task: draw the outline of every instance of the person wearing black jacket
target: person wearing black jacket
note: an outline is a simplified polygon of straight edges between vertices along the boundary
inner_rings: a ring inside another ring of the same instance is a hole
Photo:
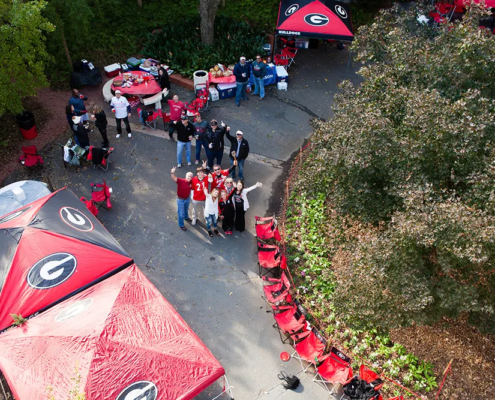
[[[249,154],[249,144],[247,140],[243,136],[243,131],[237,130],[235,139],[230,133],[230,127],[227,127],[226,134],[227,139],[231,142],[230,157],[231,165],[233,165],[235,160],[237,160],[239,171],[239,176],[240,180],[244,181],[244,177],[243,173],[244,163]],[[231,177],[234,178],[236,177],[236,168],[231,172]]]
[[[80,146],[83,148],[89,147],[90,145],[88,133],[92,132],[84,126],[81,117],[77,116],[76,116],[74,120],[74,127],[75,135]]]
[[[109,147],[109,143],[107,135],[107,120],[106,115],[102,108],[98,106],[96,106],[93,111],[94,113],[93,119],[95,120],[95,125],[98,129],[101,135],[103,140],[102,145],[104,148]]]
[[[191,166],[191,142],[192,138],[195,133],[195,129],[192,123],[188,122],[187,116],[183,115],[181,118],[181,122],[174,122],[178,133],[177,140],[177,160],[178,168],[182,167],[182,157],[183,149],[186,148],[186,157],[188,165]]]
[[[250,66],[246,62],[246,57],[242,56],[239,63],[234,66],[233,74],[236,78],[236,95],[235,102],[238,107],[240,106],[240,99],[246,100],[250,100],[246,95],[246,88],[250,75]]]
[[[170,83],[169,76],[167,72],[164,68],[160,68],[158,71],[158,77],[156,78],[157,82],[162,90],[166,89],[170,92]]]
[[[224,122],[222,123],[222,127],[218,127],[218,124],[216,120],[212,120],[210,124],[210,128],[207,133],[206,138],[208,145],[209,150],[207,154],[208,160],[208,166],[211,170],[214,164],[214,160],[216,159],[216,163],[220,165],[223,157],[224,145],[224,136],[226,131]]]

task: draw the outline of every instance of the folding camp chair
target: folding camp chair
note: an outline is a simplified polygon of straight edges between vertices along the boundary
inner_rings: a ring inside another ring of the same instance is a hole
[[[331,383],[333,386],[329,393],[332,394],[336,388],[338,384],[344,385],[347,381],[353,377],[353,372],[351,366],[351,359],[339,350],[332,346],[330,353],[322,357],[323,362],[317,366],[316,370],[317,372],[313,379],[313,381],[321,383],[328,390],[327,384]]]
[[[295,60],[294,60],[298,50],[295,45],[295,41],[283,38],[280,38],[282,44],[281,55],[281,56],[286,58],[289,62],[288,61],[287,67],[290,67],[293,62],[295,65]]]
[[[275,278],[271,278],[264,276],[262,278],[264,281],[274,283],[272,284],[263,286],[263,289],[265,296],[266,301],[272,306],[279,306],[283,302],[292,303],[292,297],[289,292],[291,286],[290,282],[283,272],[279,279]]]
[[[256,222],[255,227],[256,225],[256,232],[258,239],[265,241],[274,238],[279,242],[281,242],[281,237],[277,227],[277,220],[273,217],[260,217],[256,216],[255,218]]]
[[[383,400],[380,390],[383,386],[384,383],[377,373],[373,371],[364,365],[361,365],[359,371],[359,375],[353,377],[347,382],[343,386],[344,391],[344,395],[351,399],[360,398],[354,394],[362,395],[363,386],[365,386],[366,391],[369,400]],[[355,392],[361,390],[361,393],[357,393]]]
[[[281,252],[278,246],[274,245],[270,245],[258,242],[258,252],[259,276],[262,277],[269,272],[275,273],[279,272],[279,268],[282,269],[286,269],[287,265],[285,256],[281,255]]]
[[[94,202],[93,200],[88,200],[84,197],[82,197],[81,196],[80,201],[83,202],[90,212],[96,217],[99,212],[98,208]]]
[[[312,366],[316,366],[320,361],[323,356],[325,349],[327,345],[327,341],[315,327],[312,327],[310,331],[305,331],[301,333],[297,333],[291,336],[294,341],[294,352],[291,356],[299,361],[304,373]],[[305,368],[303,361],[309,363]]]
[[[144,117],[145,127],[148,127],[152,129],[156,130],[156,122],[158,118],[162,118],[162,113],[161,109],[156,111],[146,111],[139,108],[136,110],[138,111],[138,115],[141,113],[146,113]]]
[[[112,163],[108,159],[111,154],[113,153],[114,149],[113,147],[109,148],[98,148],[91,146],[89,149],[87,160],[89,161],[93,161],[93,168],[95,169],[100,168],[105,171],[108,171],[109,164]]]
[[[281,306],[274,306],[273,311],[275,322],[273,327],[278,330],[282,343],[286,343],[290,338],[290,336],[304,329],[307,324],[304,312],[305,310],[299,305],[295,303],[291,305]],[[282,333],[286,334],[285,339],[282,335]]]
[[[92,191],[91,196],[91,200],[95,203],[98,208],[102,207],[109,211],[111,210],[112,206],[110,201],[112,190],[111,188],[107,186],[107,185],[104,179],[103,184],[97,183],[91,183]]]
[[[32,145],[33,146],[22,146],[22,152],[23,154],[19,157],[18,161],[25,166],[30,168],[33,167],[41,166],[43,165],[43,161],[42,157],[38,154],[36,146]]]

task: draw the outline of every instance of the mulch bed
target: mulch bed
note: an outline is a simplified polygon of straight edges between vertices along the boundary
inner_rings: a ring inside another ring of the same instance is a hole
[[[0,182],[2,182],[17,168],[21,167],[17,160],[22,153],[22,146],[35,145],[42,156],[44,147],[51,143],[58,137],[66,133],[69,129],[65,113],[65,108],[68,103],[71,94],[69,90],[57,91],[48,88],[39,89],[36,96],[26,98],[23,103],[24,109],[33,112],[38,132],[38,137],[32,140],[24,140],[20,132],[14,115],[5,115],[0,118],[0,155],[2,162],[0,165]],[[86,104],[89,110],[92,103],[103,101],[102,90],[103,81],[101,85],[90,87],[85,87],[80,89],[81,93],[88,97]]]

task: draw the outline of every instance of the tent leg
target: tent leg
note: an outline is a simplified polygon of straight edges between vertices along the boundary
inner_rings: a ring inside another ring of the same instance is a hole
[[[234,400],[232,389],[234,387],[230,385],[226,376],[226,375],[223,376],[224,380],[224,388],[222,392],[211,400],[214,400],[222,396],[223,394],[228,392],[229,395],[231,400]]]

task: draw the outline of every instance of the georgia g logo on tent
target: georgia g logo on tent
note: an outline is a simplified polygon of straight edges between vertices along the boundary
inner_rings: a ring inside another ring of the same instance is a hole
[[[318,13],[310,13],[312,14],[308,14],[304,17],[304,21],[309,25],[314,26],[324,26],[328,24],[329,23],[329,19],[326,15]]]
[[[93,230],[93,225],[91,221],[85,214],[78,210],[72,207],[64,207],[60,209],[60,216],[65,223],[71,227],[77,230],[84,232],[89,232]]]
[[[23,209],[16,211],[1,218],[0,219],[0,224],[10,221],[25,213],[27,211],[33,207],[31,206],[30,206]]]
[[[72,254],[66,253],[56,253],[47,256],[37,262],[30,269],[27,276],[27,281],[30,286],[37,289],[49,289],[62,283],[68,279],[74,272],[77,266],[77,260]]]
[[[140,382],[135,382],[122,391],[117,397],[116,400],[156,400],[158,393],[157,387],[154,383],[147,381],[138,381]]]
[[[341,18],[346,19],[348,15],[346,10],[340,5],[336,5],[335,8],[336,12]]]
[[[291,15],[299,9],[299,5],[297,4],[293,4],[287,8],[284,15],[289,16]]]

